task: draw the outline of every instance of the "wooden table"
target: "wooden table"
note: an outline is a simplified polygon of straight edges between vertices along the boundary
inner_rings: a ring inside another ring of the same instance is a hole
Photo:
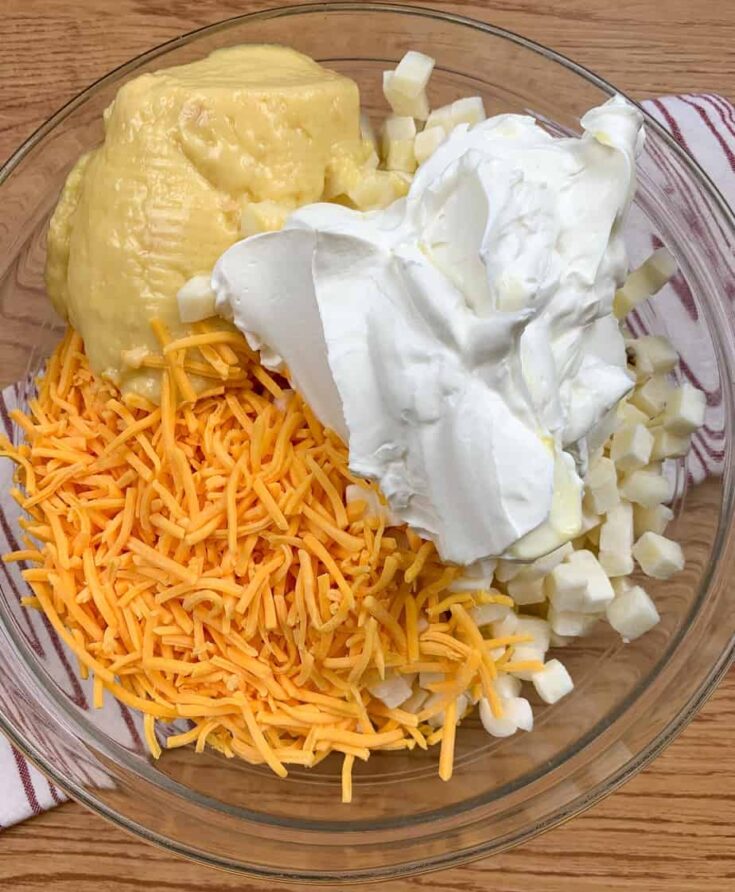
[[[614,890],[723,892],[735,888],[735,679],[732,672],[692,725],[673,746],[648,769],[586,815],[514,851],[457,870],[381,885],[388,892],[428,889],[444,892],[525,891],[531,886],[546,892]],[[425,5],[461,12],[519,32],[563,52],[606,77],[638,98],[667,92],[709,90],[735,97],[735,2],[731,0],[537,0],[468,0],[452,3],[423,1]],[[0,158],[4,158],[60,105],[107,70],[146,49],[189,30],[246,11],[277,4],[245,0],[0,0]],[[0,886],[10,892],[54,888],[55,892],[183,892],[189,890],[261,892],[272,887],[194,865],[131,838],[74,804],[69,804],[0,835]]]

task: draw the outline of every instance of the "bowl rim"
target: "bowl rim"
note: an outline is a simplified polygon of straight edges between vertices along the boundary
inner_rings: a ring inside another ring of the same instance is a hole
[[[107,72],[61,106],[21,144],[0,169],[0,186],[29,153],[61,122],[104,85],[175,49],[238,24],[315,13],[394,13],[463,26],[506,40],[560,65],[609,95],[619,94],[638,107],[644,116],[647,128],[656,133],[701,183],[735,232],[735,214],[710,177],[664,127],[634,100],[595,73],[558,52],[509,30],[456,13],[394,2],[347,0],[284,5],[233,16],[185,33],[141,53]],[[612,774],[541,820],[500,840],[475,845],[463,851],[434,856],[418,864],[414,862],[359,870],[338,878],[342,884],[410,875],[462,864],[492,852],[497,853],[534,837],[584,811],[624,783],[654,759],[689,723],[714,690],[735,658],[735,641],[731,640],[701,684],[678,715],[669,721],[654,740]],[[195,850],[122,815],[87,793],[85,789],[63,777],[32,745],[25,741],[0,712],[0,729],[23,754],[67,794],[118,826],[168,850],[208,865],[264,878],[306,882],[328,882],[337,880],[335,872],[279,870],[234,861]],[[351,821],[347,831],[356,829]],[[711,577],[716,564],[706,574]],[[207,798],[199,797],[203,805]]]

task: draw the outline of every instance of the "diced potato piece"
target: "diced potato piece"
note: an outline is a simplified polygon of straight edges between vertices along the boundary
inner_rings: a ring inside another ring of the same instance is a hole
[[[546,600],[543,578],[534,579],[528,580],[522,574],[507,582],[507,592],[517,605],[522,605],[542,603]]]
[[[554,569],[550,575],[548,592],[550,601],[557,610],[565,612],[574,612],[597,613],[604,609],[605,605],[614,598],[614,593],[608,577],[596,557],[589,551],[581,549],[572,553],[566,561]]]
[[[405,54],[393,72],[392,85],[396,92],[400,93],[410,98],[414,98],[425,91],[435,65],[435,59],[425,54],[411,50]]]
[[[518,622],[517,614],[510,610],[509,613],[501,620],[492,622],[491,627],[491,634],[493,638],[497,638],[515,634]]]
[[[673,512],[671,508],[666,505],[661,504],[657,504],[651,507],[647,507],[640,505],[634,505],[634,533],[635,537],[641,537],[646,531],[651,531],[659,534],[663,534],[673,517]]]
[[[674,574],[682,570],[684,566],[684,556],[680,545],[676,542],[653,532],[646,532],[638,540],[633,547],[633,554],[640,567],[646,575],[660,579],[667,579]]]
[[[654,603],[646,591],[641,586],[631,586],[627,590],[620,592],[606,610],[606,615],[609,623],[622,637],[625,642],[634,640],[653,628],[661,619]]]
[[[426,121],[425,130],[437,127],[442,127],[447,135],[453,129],[454,123],[453,124],[452,110],[453,104],[451,103],[444,106],[431,110]]]
[[[553,632],[566,638],[585,636],[597,623],[599,619],[599,615],[570,611],[559,611],[552,605],[548,612],[548,620]]]
[[[654,440],[653,436],[646,427],[640,424],[629,426],[624,426],[613,435],[610,453],[610,457],[619,470],[630,471],[644,466],[649,462]]]
[[[543,664],[545,659],[545,650],[532,644],[521,644],[515,646],[511,663],[537,662]],[[519,679],[526,681],[530,681],[534,673],[532,669],[518,669],[511,673]]]
[[[622,501],[609,511],[604,522],[600,528],[598,560],[609,577],[624,576],[630,574],[633,570],[632,548],[634,537],[634,513],[632,503]]]
[[[628,401],[626,400],[620,403],[617,410],[617,415],[619,420],[622,425],[629,425],[640,424],[647,425],[650,420],[648,414],[643,411]]]
[[[395,673],[388,676],[383,680],[369,686],[368,690],[372,696],[382,701],[388,708],[392,709],[398,707],[411,697],[413,692],[412,685],[413,677]]]
[[[678,361],[678,354],[666,337],[649,335],[629,341],[628,345],[632,350],[635,357],[635,366],[638,377],[657,374],[666,374],[674,369]]]
[[[505,714],[510,720],[514,721],[519,729],[528,732],[532,731],[533,727],[533,715],[531,705],[527,699],[520,697],[514,697],[503,700],[503,706]]]
[[[574,686],[570,675],[562,663],[556,659],[552,659],[545,664],[544,669],[533,675],[531,680],[540,698],[548,704],[553,704],[572,691]]]
[[[452,103],[451,110],[451,115],[452,125],[455,126],[460,123],[465,123],[472,125],[485,120],[486,116],[483,99],[479,96],[472,96],[459,99]]]
[[[704,424],[706,405],[706,398],[704,393],[685,381],[681,386],[672,392],[666,402],[663,418],[664,428],[674,434],[685,436],[692,433]]]
[[[586,500],[592,513],[597,514],[605,514],[612,507],[619,502],[620,497],[618,492],[616,467],[610,458],[601,457],[595,464],[591,466],[585,480]]]
[[[419,688],[405,701],[401,705],[401,710],[414,714],[421,710],[431,693],[420,688]]]
[[[427,160],[445,139],[445,132],[443,128],[439,127],[433,127],[424,130],[416,135],[414,142],[414,150],[416,161],[420,164]]]
[[[496,604],[482,604],[471,609],[470,614],[476,625],[481,626],[488,625],[501,622],[511,614],[516,617],[511,608],[506,605]]]
[[[664,476],[658,473],[644,469],[633,471],[623,482],[620,491],[623,496],[628,500],[650,508],[660,503],[668,501],[671,497],[671,484]]]
[[[661,460],[667,458],[672,458],[685,456],[688,452],[691,444],[691,436],[677,434],[662,427],[658,427],[652,430],[653,436],[653,443],[650,458],[655,461]]]
[[[642,411],[650,418],[655,418],[663,411],[672,390],[672,386],[665,376],[656,376],[650,378],[630,395],[630,403]]]
[[[177,292],[177,300],[179,316],[182,323],[194,323],[208,318],[215,315],[215,295],[212,289],[209,275],[198,275],[189,279]]]
[[[532,635],[533,641],[528,644],[541,650],[545,653],[548,649],[550,645],[550,628],[546,620],[532,616],[518,615],[516,628],[514,634],[525,635]]]
[[[413,118],[406,116],[391,116],[385,120],[382,133],[382,150],[387,169],[412,173],[416,167],[416,159],[414,151],[414,141],[416,134],[416,126]]]
[[[357,209],[365,211],[385,208],[407,193],[410,180],[404,179],[403,175],[396,171],[389,171],[373,170],[365,173],[354,186],[350,188],[347,194]]]
[[[501,699],[507,699],[519,696],[522,688],[522,681],[514,676],[506,674],[500,674],[493,682],[494,688],[496,692]]]
[[[463,693],[456,698],[456,712],[457,720],[459,721],[469,706],[469,699],[467,695]],[[430,726],[437,729],[443,725],[445,720],[445,714],[443,710],[441,712],[431,717],[427,721]],[[444,699],[446,695],[443,693],[434,693],[425,701],[424,708],[429,708],[434,705],[439,701]]]
[[[620,319],[627,315],[633,308],[656,293],[674,276],[677,271],[676,261],[665,247],[660,247],[635,270],[631,272],[623,286],[616,293],[613,306],[616,317]]]
[[[395,88],[395,73],[391,71],[383,71],[383,93],[395,115],[406,116],[420,120],[426,120],[429,115],[429,102],[424,91],[413,97],[409,97]]]
[[[521,697],[502,697],[501,702],[503,713],[502,717],[497,718],[494,714],[487,698],[481,698],[479,705],[479,715],[484,728],[491,735],[497,737],[509,737],[518,730],[531,731],[533,727],[533,713],[529,701]]]

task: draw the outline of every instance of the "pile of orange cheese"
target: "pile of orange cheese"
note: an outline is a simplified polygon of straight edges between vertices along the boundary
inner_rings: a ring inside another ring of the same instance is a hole
[[[404,527],[386,527],[382,516],[370,516],[371,485],[351,476],[345,444],[321,425],[301,398],[261,366],[241,335],[199,323],[192,334],[173,342],[163,324],[153,323],[161,353],[145,355],[140,362],[162,372],[160,406],[134,394],[124,395],[91,371],[79,336],[70,328],[49,361],[26,414],[12,413],[25,441],[17,445],[0,439],[0,452],[18,463],[14,496],[24,509],[24,550],[4,556],[30,565],[23,573],[34,594],[24,602],[43,611],[94,683],[95,705],[102,706],[104,690],[143,713],[146,738],[154,757],[162,754],[154,723],[187,718],[189,730],[167,737],[166,747],[207,746],[286,776],[288,765],[313,766],[333,752],[343,754],[343,800],[352,799],[352,764],[379,750],[411,749],[440,743],[439,773],[446,780],[452,774],[458,695],[467,691],[487,698],[496,716],[503,710],[492,683],[499,673],[525,668],[513,659],[513,646],[529,637],[484,638],[470,614],[478,603],[513,603],[495,591],[451,592],[459,568],[443,565],[432,546]],[[422,709],[389,708],[368,690],[395,672],[409,676],[422,672],[439,672],[444,680],[428,687],[436,696]],[[350,483],[365,487],[366,500],[346,502],[345,489]]]

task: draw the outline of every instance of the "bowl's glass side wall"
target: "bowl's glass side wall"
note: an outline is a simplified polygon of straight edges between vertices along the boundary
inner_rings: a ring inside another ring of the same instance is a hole
[[[90,687],[77,681],[73,662],[41,616],[18,607],[23,582],[14,568],[0,566],[0,711],[20,744],[93,805],[154,838],[194,855],[247,869],[304,876],[339,876],[414,869],[505,846],[580,808],[639,762],[697,693],[730,641],[733,593],[724,568],[732,565],[732,543],[720,542],[720,511],[731,509],[731,473],[723,458],[711,457],[705,473],[694,458],[677,470],[677,516],[673,535],[686,545],[687,570],[669,583],[648,586],[662,610],[662,625],[639,642],[624,649],[606,626],[567,649],[562,657],[578,683],[573,695],[550,710],[537,703],[537,732],[503,741],[492,740],[472,721],[464,723],[458,739],[456,773],[451,785],[436,778],[436,753],[386,754],[356,768],[354,809],[338,805],[339,764],[327,762],[314,772],[294,771],[285,783],[258,769],[207,754],[174,751],[152,765],[145,754],[137,717],[111,703],[101,713],[88,709]],[[100,116],[125,76],[194,59],[217,47],[248,41],[289,44],[357,79],[367,109],[378,119],[387,112],[380,91],[380,72],[409,48],[430,48],[439,63],[430,88],[433,106],[470,93],[483,94],[489,114],[505,111],[530,112],[565,130],[577,130],[580,113],[607,98],[602,90],[556,62],[495,35],[433,18],[398,13],[311,12],[220,27],[104,82],[22,158],[0,190],[0,385],[23,379],[47,354],[62,329],[45,298],[42,279],[45,227],[66,173],[79,155],[102,139]],[[701,185],[661,137],[652,132],[642,164],[641,184],[628,235],[633,260],[641,260],[660,239],[675,252],[683,273],[633,322],[668,336],[687,357],[697,339],[697,372],[708,392],[707,433],[698,449],[726,453],[732,442],[733,278],[726,261],[733,256],[732,231]],[[14,548],[18,517],[10,512],[0,535],[0,548]],[[671,312],[682,294],[697,318]],[[0,466],[0,491],[8,493],[10,469]],[[24,389],[7,397],[24,403]]]

